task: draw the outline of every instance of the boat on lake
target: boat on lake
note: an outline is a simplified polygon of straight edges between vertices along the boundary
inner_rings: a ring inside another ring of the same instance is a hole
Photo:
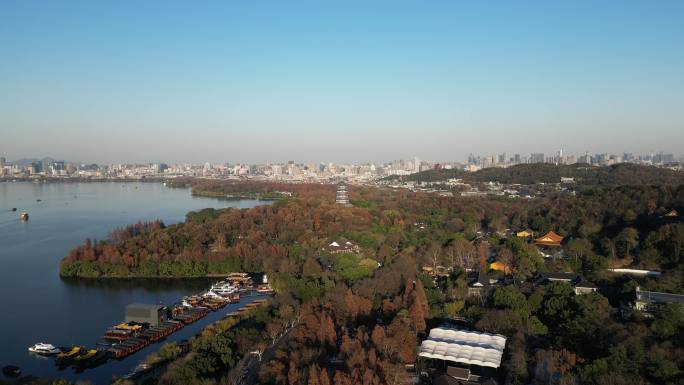
[[[104,350],[96,350],[96,353],[90,357],[79,360],[74,360],[73,365],[77,372],[83,371],[88,368],[92,368],[100,365],[106,362],[108,358],[108,353]]]
[[[253,282],[251,278],[248,273],[244,273],[231,273],[226,277],[226,281],[238,288],[242,288],[244,289],[253,286]]]
[[[57,355],[57,363],[58,365],[62,365],[67,363],[71,361],[79,355],[83,349],[82,347],[78,346],[73,346],[70,350],[61,352]]]
[[[127,380],[131,380],[153,369],[153,365],[146,363],[140,363],[129,373],[123,376],[122,378]]]
[[[22,212],[20,215],[20,219],[23,221],[28,221],[29,217],[29,214],[26,212]]]
[[[228,296],[238,291],[240,289],[227,281],[222,281],[213,285],[207,293],[209,295],[211,292],[220,296]]]
[[[7,365],[2,368],[2,372],[7,376],[14,377],[18,376],[22,373],[20,367],[13,365]]]
[[[274,294],[274,290],[267,284],[263,285],[260,285],[256,290],[258,294],[263,295],[270,295]]]
[[[82,354],[79,355],[74,358],[74,362],[78,363],[80,362],[84,362],[94,357],[98,352],[98,350],[94,349],[87,350],[83,349]]]
[[[41,355],[56,355],[62,352],[60,349],[50,344],[46,343],[40,342],[28,348],[29,352]]]

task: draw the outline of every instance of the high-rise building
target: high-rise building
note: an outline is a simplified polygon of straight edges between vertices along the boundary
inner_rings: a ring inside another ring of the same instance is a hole
[[[579,157],[578,162],[578,163],[591,164],[592,162],[591,156],[587,153],[586,154]]]
[[[50,169],[50,170],[53,175],[58,175],[66,170],[65,162],[61,161],[56,161],[51,164]]]
[[[420,160],[418,157],[414,157],[413,166],[413,172],[416,173],[420,172],[421,161]]]
[[[599,165],[606,165],[608,161],[609,157],[607,153],[599,153],[601,154],[596,154],[594,158],[595,163]]]
[[[6,158],[4,157],[0,157],[0,167],[4,167],[6,164]]]
[[[501,164],[506,163],[506,154],[505,152],[503,153],[498,155],[498,163]]]
[[[545,159],[545,157],[544,153],[532,153],[530,156],[530,163],[544,163]]]

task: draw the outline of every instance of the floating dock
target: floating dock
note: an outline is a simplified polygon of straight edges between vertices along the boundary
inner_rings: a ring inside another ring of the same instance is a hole
[[[184,327],[205,317],[213,311],[217,311],[232,303],[239,303],[242,295],[246,297],[268,295],[264,290],[256,290],[251,284],[251,280],[246,273],[230,274],[229,279],[241,287],[238,292],[223,297],[200,295],[190,296],[183,298],[182,304],[169,308],[159,305],[153,305],[135,304],[127,306],[126,322],[120,323],[107,329],[103,336],[104,342],[98,342],[96,349],[89,349],[79,346],[75,346],[71,348],[62,348],[64,352],[57,357],[56,362],[59,366],[74,366],[78,371],[105,363],[109,359],[122,359],[135,353],[153,343],[160,341]],[[239,315],[264,303],[267,299],[256,299],[239,309],[228,314],[227,316]]]

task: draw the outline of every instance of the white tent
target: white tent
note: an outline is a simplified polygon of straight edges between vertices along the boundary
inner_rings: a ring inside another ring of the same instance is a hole
[[[482,333],[464,330],[442,327],[431,329],[428,339],[424,340],[421,345],[419,356],[429,358],[456,362],[471,365],[496,368],[500,366],[504,348],[505,349],[506,337],[496,334]]]

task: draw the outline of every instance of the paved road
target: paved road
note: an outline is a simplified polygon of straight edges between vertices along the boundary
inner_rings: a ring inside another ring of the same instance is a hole
[[[251,355],[242,367],[238,376],[238,380],[236,383],[240,385],[254,385],[258,383],[258,375],[261,363],[268,362],[272,359],[275,353],[283,344],[292,330],[297,326],[293,327],[286,330],[275,342],[265,349],[261,356],[261,362],[257,356]]]

